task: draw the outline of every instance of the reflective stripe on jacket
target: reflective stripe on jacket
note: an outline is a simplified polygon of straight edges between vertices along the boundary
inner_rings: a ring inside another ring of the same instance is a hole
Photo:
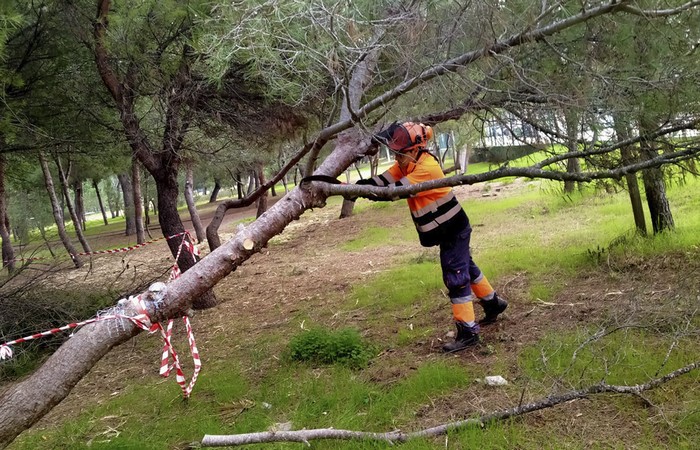
[[[468,219],[450,187],[427,190],[411,196],[407,200],[415,226],[418,232],[420,241],[423,246],[434,246],[447,239],[451,238],[469,225]],[[404,186],[444,178],[444,173],[434,156],[427,152],[421,152],[416,162],[409,163],[404,174],[397,162],[385,172],[371,179],[372,183],[378,186]]]

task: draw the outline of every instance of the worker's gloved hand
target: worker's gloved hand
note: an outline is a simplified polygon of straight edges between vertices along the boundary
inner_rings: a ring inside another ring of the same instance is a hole
[[[377,186],[377,185],[373,179],[369,178],[367,179],[363,179],[359,180],[354,184],[361,185],[366,185]],[[364,198],[366,198],[372,201],[391,201],[390,199],[386,198],[382,198],[375,195],[369,195]]]
[[[355,182],[356,185],[374,185],[376,186],[375,182],[370,178],[366,178],[368,179],[361,179]],[[355,197],[351,198],[347,198],[351,201],[355,201],[357,198],[358,197]],[[373,198],[367,197],[368,198],[372,199]]]
[[[354,183],[357,185],[365,185],[372,184],[370,180],[371,179],[361,179]],[[358,197],[356,196],[351,197],[347,196],[346,195],[345,199],[352,202],[356,201]]]

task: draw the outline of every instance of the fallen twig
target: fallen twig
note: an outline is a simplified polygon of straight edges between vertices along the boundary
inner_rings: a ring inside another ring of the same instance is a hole
[[[399,431],[381,433],[334,429],[318,429],[291,431],[273,431],[232,435],[205,435],[201,443],[202,447],[236,446],[248,444],[278,442],[302,442],[308,445],[311,440],[323,439],[368,440],[386,441],[391,444],[405,442],[411,439],[444,435],[451,431],[472,426],[482,427],[489,423],[547,408],[563,403],[597,394],[607,393],[628,394],[639,396],[643,392],[654,388],[700,367],[700,360],[645,383],[631,386],[611,385],[603,382],[578,390],[570,391],[560,395],[552,396],[533,402],[509,409],[495,412],[414,432],[407,433]]]

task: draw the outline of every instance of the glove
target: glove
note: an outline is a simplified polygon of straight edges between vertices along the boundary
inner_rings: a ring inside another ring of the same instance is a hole
[[[366,178],[368,179],[361,179],[355,182],[356,185],[374,185],[376,186],[375,182],[370,178]],[[357,197],[350,197],[352,198],[348,198],[348,200],[353,201],[353,202],[356,201]]]

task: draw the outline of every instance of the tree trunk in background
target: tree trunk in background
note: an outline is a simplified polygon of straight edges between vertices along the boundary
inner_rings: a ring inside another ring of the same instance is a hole
[[[248,182],[247,188],[245,192],[245,196],[248,196],[253,191],[258,180],[257,179],[257,175],[255,170],[251,170],[249,173]]]
[[[648,207],[649,209],[653,233],[656,234],[666,230],[672,230],[675,226],[669,203],[666,194],[665,182],[662,168],[658,167],[642,171],[642,175]],[[657,149],[653,141],[644,139],[640,141],[640,155],[642,160],[647,160],[656,157],[658,153]],[[640,134],[643,135],[652,131],[656,128],[649,122],[643,119],[640,122]]]
[[[186,175],[184,195],[188,209],[198,242],[203,242],[206,238],[206,234],[198,213],[195,202],[193,191],[193,169],[191,161],[186,162]]]
[[[133,189],[131,181],[131,176],[126,174],[119,174],[117,175],[122,192],[124,206],[123,210],[125,219],[125,235],[130,236],[136,233],[136,226],[134,214],[133,193]]]
[[[215,203],[217,200],[219,192],[221,188],[221,186],[220,179],[216,178],[214,180],[214,187],[212,191],[209,199],[209,203]]]
[[[14,272],[15,268],[15,258],[9,228],[7,225],[8,220],[7,211],[7,200],[5,184],[6,159],[4,153],[0,152],[0,236],[2,240],[2,253],[3,267],[6,267],[10,274]]]
[[[578,150],[578,144],[576,139],[578,128],[578,120],[579,116],[574,110],[565,110],[564,113],[566,124],[568,140],[566,144],[567,148],[567,152],[574,152]],[[569,158],[567,161],[567,173],[578,173],[581,171],[579,158]],[[564,181],[564,192],[569,194],[574,192],[577,183],[574,181]]]
[[[86,217],[84,203],[84,195],[82,181],[75,180],[72,184],[73,189],[74,193],[74,202],[75,212],[80,224],[81,229],[84,230],[86,229]]]
[[[56,157],[55,162],[57,166],[62,188],[67,208],[71,217],[77,237],[82,247],[84,252],[89,253],[92,251],[82,231],[82,228],[80,223],[80,219],[77,215],[75,209],[70,200],[70,195],[68,189],[67,180],[60,161],[60,158]]]
[[[625,179],[632,209],[636,229],[640,234],[645,235],[647,234],[645,219],[637,175],[636,173],[629,173],[625,175]],[[616,134],[619,141],[623,141],[629,139],[630,133],[627,125],[629,121],[619,115],[614,115],[614,125]],[[622,163],[626,165],[636,162],[632,146],[624,146],[620,148]]]
[[[108,225],[108,221],[106,213],[101,196],[97,180],[93,178],[92,181],[93,187],[95,191],[99,206],[103,219],[104,225],[106,226]]]
[[[141,191],[141,173],[139,164],[137,158],[132,158],[132,185],[134,209],[134,218],[137,241],[138,245],[146,241],[144,229],[143,208],[143,201]]]
[[[152,174],[156,182],[158,203],[158,218],[161,229],[167,241],[172,254],[177,255],[184,239],[190,240],[187,235],[180,235],[186,231],[177,210],[178,189],[177,178],[177,167],[167,167]],[[212,290],[208,290],[192,302],[193,309],[206,309],[216,306],[216,298]],[[183,251],[176,262],[183,273],[195,265],[199,258],[194,259],[191,253]]]
[[[39,158],[45,182],[45,184],[50,200],[53,214],[57,227],[57,231],[60,239],[64,247],[70,256],[76,268],[81,267],[83,263],[76,253],[78,253],[72,244],[66,232],[63,220],[63,216],[59,202],[54,189],[54,186],[49,168],[46,159],[42,153],[40,153]]]
[[[268,205],[268,193],[264,192],[259,198],[257,202],[257,207],[256,218],[260,217],[267,209]],[[265,184],[264,169],[263,165],[259,164],[256,170],[257,176],[257,187],[261,186]]]
[[[236,182],[237,197],[239,200],[243,199],[243,186],[241,180],[242,175],[239,170],[237,173],[236,171],[236,179],[235,184]]]

